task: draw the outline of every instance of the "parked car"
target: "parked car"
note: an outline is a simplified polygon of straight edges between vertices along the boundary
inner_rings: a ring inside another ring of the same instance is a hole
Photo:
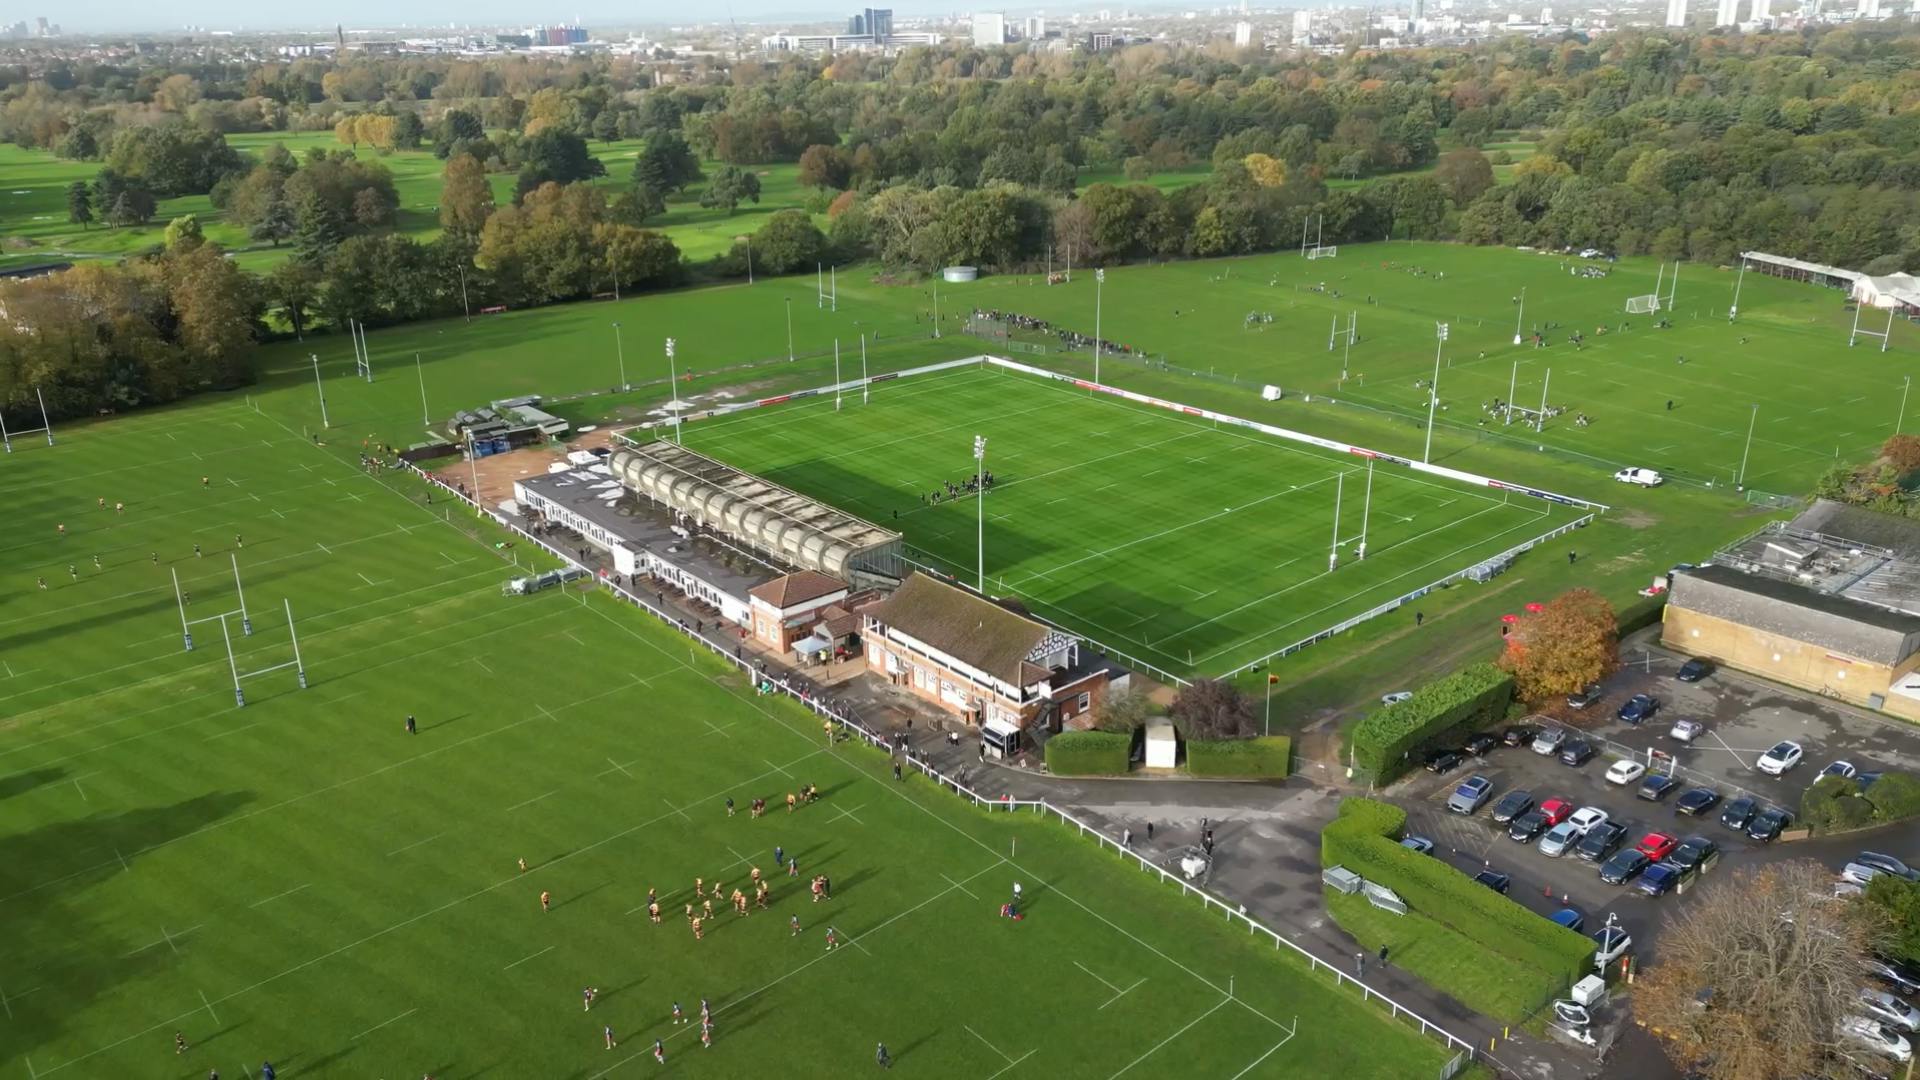
[[[1574,805],[1563,799],[1553,798],[1542,801],[1538,808],[1545,817],[1549,827],[1556,825],[1567,819],[1574,811]]]
[[[1533,809],[1534,801],[1530,791],[1523,789],[1515,789],[1502,796],[1491,812],[1492,820],[1498,824],[1506,824]]]
[[[1484,757],[1490,752],[1501,745],[1500,737],[1490,732],[1482,732],[1472,736],[1465,741],[1464,748],[1466,752],[1477,757]]]
[[[1601,882],[1612,885],[1623,885],[1644,871],[1652,863],[1646,853],[1636,848],[1629,848],[1617,852],[1602,865],[1599,874]]]
[[[1384,705],[1394,705],[1411,699],[1414,694],[1410,691],[1400,691],[1388,693],[1381,696],[1381,700]]]
[[[1630,950],[1632,943],[1630,935],[1619,925],[1610,925],[1601,928],[1590,935],[1595,943],[1596,949],[1595,960],[1603,967],[1611,963]]]
[[[1659,704],[1652,696],[1643,693],[1634,695],[1620,707],[1617,713],[1618,719],[1637,726],[1658,712]]]
[[[1899,998],[1885,991],[1869,988],[1861,988],[1858,996],[1862,1013],[1881,1023],[1907,1033],[1920,1031],[1920,1011]]]
[[[1920,994],[1920,972],[1904,964],[1877,958],[1869,958],[1862,963],[1864,973],[1887,986],[1900,995],[1913,997]]]
[[[1683,663],[1676,673],[1677,680],[1688,684],[1697,682],[1712,672],[1712,665],[1704,658],[1694,657]]]
[[[1568,696],[1566,700],[1568,707],[1577,710],[1582,710],[1597,702],[1602,697],[1602,690],[1599,683],[1590,683],[1581,690]]]
[[[1747,796],[1740,796],[1727,803],[1723,809],[1719,820],[1722,825],[1736,831],[1744,831],[1760,808],[1758,800]]]
[[[1483,870],[1475,875],[1473,880],[1502,894],[1506,894],[1512,881],[1509,875],[1488,870]]]
[[[1567,740],[1560,750],[1559,757],[1563,764],[1571,766],[1581,766],[1596,755],[1597,750],[1592,741],[1583,737],[1574,737]]]
[[[1757,814],[1747,828],[1747,834],[1751,839],[1765,843],[1776,839],[1793,819],[1792,813],[1780,808],[1770,807]]]
[[[1514,841],[1524,843],[1532,842],[1547,826],[1546,816],[1537,808],[1526,812],[1513,819],[1508,831],[1509,838]]]
[[[1677,838],[1669,834],[1653,832],[1643,837],[1636,847],[1653,861],[1657,862],[1664,859],[1676,849],[1679,842]]]
[[[1454,812],[1471,815],[1487,802],[1491,796],[1493,783],[1484,776],[1474,775],[1461,783],[1447,801],[1448,808]]]
[[[1569,822],[1562,822],[1549,829],[1539,842],[1538,847],[1541,853],[1548,857],[1558,857],[1564,854],[1581,839],[1582,833]]]
[[[1505,728],[1502,734],[1502,740],[1508,747],[1515,747],[1530,744],[1540,731],[1538,726],[1527,724],[1517,724]]]
[[[1636,887],[1648,896],[1659,897],[1684,884],[1692,878],[1694,872],[1671,862],[1656,862],[1644,870],[1636,883]]]
[[[1827,776],[1838,776],[1845,779],[1850,779],[1856,776],[1857,770],[1852,763],[1842,760],[1831,763],[1822,770],[1819,775],[1815,777],[1815,782]]]
[[[1847,864],[1840,874],[1844,879],[1864,886],[1881,873],[1912,881],[1920,880],[1920,873],[1893,856],[1863,851]]]
[[[1642,763],[1628,759],[1623,759],[1614,762],[1608,769],[1605,778],[1608,783],[1621,786],[1634,782],[1645,774],[1646,768]]]
[[[1422,836],[1412,835],[1403,838],[1400,842],[1401,846],[1421,854],[1431,855],[1435,849],[1435,845],[1432,840]]]
[[[1782,775],[1801,762],[1805,752],[1798,743],[1788,740],[1782,740],[1770,748],[1756,761],[1756,767],[1762,772],[1775,776]]]
[[[1584,915],[1572,908],[1562,908],[1548,917],[1551,921],[1570,930],[1578,932],[1584,927]]]
[[[1663,478],[1660,473],[1652,469],[1641,467],[1629,467],[1617,471],[1614,475],[1615,481],[1633,484],[1649,488],[1658,486],[1663,483]]]
[[[1609,820],[1609,814],[1601,809],[1589,806],[1580,808],[1568,817],[1566,823],[1573,826],[1580,835],[1584,836],[1595,827]]]
[[[1680,787],[1680,782],[1671,775],[1655,773],[1645,776],[1637,792],[1637,797],[1644,800],[1658,802]]]
[[[1911,1044],[1905,1037],[1875,1020],[1865,1016],[1853,1016],[1845,1019],[1839,1023],[1839,1033],[1842,1039],[1902,1063],[1909,1061],[1913,1056]]]
[[[1673,739],[1690,744],[1697,737],[1705,731],[1704,725],[1698,721],[1687,719],[1683,719],[1675,722],[1668,734]]]
[[[1675,804],[1675,812],[1691,816],[1699,816],[1709,811],[1720,802],[1721,796],[1711,788],[1701,786],[1692,788],[1681,794]]]
[[[1575,856],[1584,861],[1599,862],[1608,858],[1627,836],[1627,828],[1618,822],[1606,821],[1593,827],[1575,848]]]
[[[1718,849],[1716,842],[1704,836],[1695,835],[1685,838],[1667,859],[1671,862],[1683,867],[1704,871],[1717,859]]]
[[[1545,756],[1555,755],[1568,738],[1566,729],[1556,728],[1546,728],[1535,739],[1531,745],[1533,752]]]
[[[1451,748],[1438,748],[1428,752],[1425,761],[1425,769],[1436,774],[1445,774],[1462,764],[1464,757],[1459,750]]]

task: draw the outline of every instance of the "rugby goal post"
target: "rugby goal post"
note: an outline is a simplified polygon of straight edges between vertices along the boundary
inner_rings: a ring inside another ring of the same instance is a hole
[[[1307,259],[1313,259],[1332,258],[1337,257],[1338,245],[1325,245],[1312,247],[1307,253]]]
[[[1656,294],[1647,294],[1642,296],[1628,297],[1625,309],[1628,314],[1650,314],[1661,310],[1661,298]]]

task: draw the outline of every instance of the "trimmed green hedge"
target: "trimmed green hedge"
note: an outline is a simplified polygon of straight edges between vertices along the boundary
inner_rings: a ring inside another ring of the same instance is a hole
[[[1065,731],[1049,738],[1045,745],[1045,758],[1049,773],[1057,775],[1124,775],[1128,770],[1128,760],[1132,740],[1129,734],[1088,731]]]
[[[1339,817],[1322,832],[1322,867],[1340,865],[1397,893],[1412,909],[1469,939],[1483,949],[1542,972],[1557,991],[1590,971],[1594,945],[1585,935],[1558,926],[1507,897],[1492,891],[1440,859],[1414,852],[1398,843],[1407,816],[1402,808],[1373,800],[1349,798],[1342,801]]]
[[[1354,726],[1351,738],[1353,763],[1374,777],[1374,783],[1384,784],[1414,766],[1417,751],[1448,741],[1457,741],[1467,734],[1503,719],[1513,696],[1513,678],[1490,663],[1478,663],[1418,688],[1410,699],[1374,710]]]
[[[1881,822],[1900,821],[1920,815],[1920,778],[1904,772],[1888,771],[1865,790],[1864,797],[1872,805],[1874,820]]]
[[[1270,777],[1283,778],[1290,774],[1291,740],[1286,735],[1233,740],[1190,741],[1186,743],[1186,762],[1189,775],[1211,777]]]

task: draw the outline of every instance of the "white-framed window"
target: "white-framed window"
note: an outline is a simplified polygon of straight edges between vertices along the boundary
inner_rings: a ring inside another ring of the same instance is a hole
[[[1090,692],[1083,692],[1078,695],[1077,704],[1077,712],[1086,712],[1090,707]]]

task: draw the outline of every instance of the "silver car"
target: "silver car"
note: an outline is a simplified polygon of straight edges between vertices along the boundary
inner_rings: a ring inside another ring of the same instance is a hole
[[[1557,753],[1566,740],[1568,735],[1564,729],[1551,727],[1545,729],[1536,737],[1531,746],[1532,751],[1545,757]]]
[[[1864,1014],[1887,1026],[1909,1033],[1920,1031],[1920,1011],[1899,998],[1882,990],[1864,988],[1859,991],[1859,1004]]]
[[[1549,857],[1558,857],[1562,855],[1582,838],[1583,833],[1569,821],[1562,821],[1547,832],[1538,843],[1538,848],[1541,853]]]
[[[1470,815],[1474,813],[1490,799],[1493,788],[1492,782],[1483,776],[1475,775],[1461,782],[1447,801],[1448,809],[1454,812]]]

